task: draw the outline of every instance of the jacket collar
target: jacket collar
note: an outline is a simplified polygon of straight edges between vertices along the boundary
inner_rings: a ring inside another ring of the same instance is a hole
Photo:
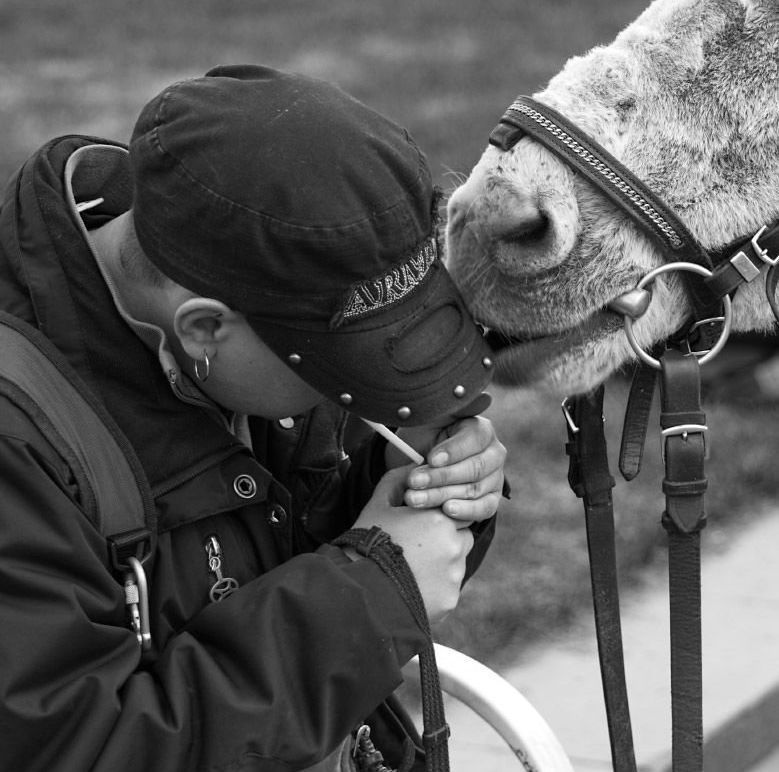
[[[207,465],[209,458],[218,459],[244,448],[213,412],[179,400],[174,394],[155,354],[122,319],[84,236],[84,232],[129,209],[132,189],[127,158],[122,145],[88,137],[70,136],[53,140],[33,156],[12,181],[0,214],[0,305],[39,327],[54,342],[107,407],[138,453],[153,487],[181,475],[190,467]],[[66,186],[65,169],[73,153],[88,146],[96,152],[81,152],[71,169]],[[104,201],[79,213],[76,204],[100,198]],[[163,423],[168,429],[161,438],[158,427]]]

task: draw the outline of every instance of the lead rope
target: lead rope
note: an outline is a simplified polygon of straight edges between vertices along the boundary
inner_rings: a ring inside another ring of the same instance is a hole
[[[443,698],[428,617],[416,580],[404,557],[402,548],[392,542],[388,534],[376,526],[369,529],[351,529],[331,542],[337,546],[354,548],[357,553],[374,561],[393,582],[427,640],[426,646],[419,654],[419,659],[423,722],[423,743],[425,751],[425,769],[429,772],[449,772],[448,738],[450,733],[445,719]],[[381,769],[384,760],[375,757],[374,762],[380,764],[374,769]]]
[[[704,499],[707,483],[704,471],[707,426],[700,402],[700,374],[698,359],[669,348],[661,358],[662,434],[664,438],[665,477],[662,484],[667,504],[661,521],[668,534],[671,656],[672,726],[672,772],[694,772],[703,768],[702,677],[700,533],[706,522]]]
[[[672,772],[698,772],[703,769],[701,604],[700,563],[700,533],[706,522],[703,498],[707,485],[704,470],[707,425],[700,403],[700,375],[698,359],[669,348],[660,356],[662,407],[660,418],[664,447],[665,476],[662,487],[667,500],[661,523],[668,533],[672,720]],[[585,507],[597,639],[614,772],[635,772],[635,761],[626,685],[620,621],[611,489],[614,481],[608,470],[602,412],[604,390],[602,386],[590,395],[579,395],[564,403],[568,428],[569,483]],[[655,380],[644,367],[637,370],[639,400],[630,420],[647,419]],[[622,451],[628,448],[634,459],[620,462],[634,474],[638,471],[645,433],[636,425],[626,443],[623,435]]]
[[[578,395],[565,404],[568,433],[566,451],[570,457],[568,481],[575,494],[582,499],[584,505],[596,634],[612,761],[614,772],[635,772],[636,766],[625,676],[617,575],[612,490],[615,482],[609,471],[604,431],[603,408],[604,386],[589,395]]]

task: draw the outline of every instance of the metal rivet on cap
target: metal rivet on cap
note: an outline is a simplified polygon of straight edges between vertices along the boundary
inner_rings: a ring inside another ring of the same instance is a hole
[[[348,393],[342,393],[339,398],[342,403],[346,405],[350,405],[353,401],[353,396]]]
[[[460,398],[464,397],[466,393],[466,388],[462,385],[458,385],[453,388],[453,393],[455,397]]]
[[[247,474],[240,474],[235,479],[233,483],[233,487],[237,495],[244,499],[249,499],[254,497],[257,491],[257,486],[253,477]]]
[[[291,353],[293,354],[288,355],[288,360],[291,364],[295,364],[295,365],[299,364],[302,360],[300,355],[296,353]]]
[[[407,420],[411,415],[411,410],[408,406],[403,406],[398,409],[397,414],[399,418],[403,420]]]
[[[295,423],[295,419],[292,417],[286,417],[279,419],[279,423],[282,428],[286,429],[290,429],[294,427]]]
[[[484,357],[482,361],[483,366],[486,368],[490,368],[494,365],[492,359],[488,357]]]

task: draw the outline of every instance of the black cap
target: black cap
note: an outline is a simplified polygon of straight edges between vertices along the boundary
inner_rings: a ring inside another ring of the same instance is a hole
[[[425,423],[459,411],[479,395],[491,377],[490,353],[439,257],[436,223],[436,197],[425,158],[405,130],[332,85],[315,79],[256,66],[217,67],[202,78],[175,83],[152,100],[141,113],[129,147],[135,185],[133,212],[137,236],[148,258],[171,279],[201,295],[216,298],[245,315],[259,336],[277,355],[320,392],[361,416],[392,425]]]

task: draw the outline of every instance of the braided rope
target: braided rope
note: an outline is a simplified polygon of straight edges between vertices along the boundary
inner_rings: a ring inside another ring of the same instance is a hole
[[[421,630],[425,633],[428,643],[419,654],[423,721],[423,742],[426,753],[426,771],[431,772],[449,772],[448,742],[449,730],[445,717],[442,693],[428,616],[415,578],[404,557],[402,548],[392,542],[387,533],[375,526],[370,529],[351,529],[331,542],[336,546],[346,546],[354,548],[357,553],[374,561],[393,582]]]

